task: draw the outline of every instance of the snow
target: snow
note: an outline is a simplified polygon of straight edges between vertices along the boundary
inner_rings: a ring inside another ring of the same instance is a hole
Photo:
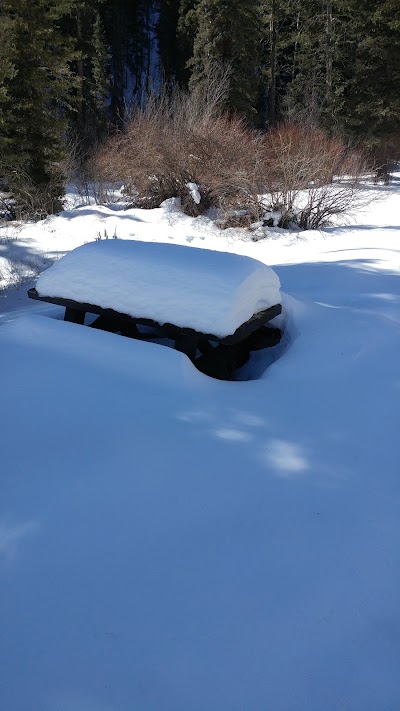
[[[268,238],[255,242],[242,230],[218,231],[211,219],[183,217],[173,201],[154,211],[116,211],[102,205],[72,209],[47,222],[24,227],[17,239],[0,241],[3,259],[19,257],[22,268],[28,257],[45,255],[47,263],[106,229],[125,239],[181,244],[247,255],[274,266],[283,287],[285,342],[271,356],[259,351],[246,368],[254,380],[228,383],[205,377],[178,351],[63,322],[61,308],[27,300],[26,291],[33,281],[5,290],[0,301],[1,490],[0,505],[1,708],[10,711],[132,711],[231,711],[265,709],[284,711],[394,711],[400,707],[399,437],[400,267],[399,251],[400,177],[389,188],[370,188],[380,199],[347,224],[301,233],[271,228]]]
[[[195,250],[186,246],[113,239],[88,243],[74,250],[40,275],[36,288],[41,296],[60,297],[112,309],[128,315],[151,319],[161,324],[169,323],[222,337],[230,335],[254,314],[281,302],[279,280],[273,270],[264,264],[248,257],[208,250]]]
[[[276,211],[265,211],[263,215],[263,218],[264,222],[271,220],[273,224],[273,226],[277,227],[282,217],[282,211],[278,210]]]
[[[196,183],[192,182],[190,182],[186,184],[186,185],[193,199],[196,204],[200,204],[201,200],[201,196],[199,191],[199,187]]]

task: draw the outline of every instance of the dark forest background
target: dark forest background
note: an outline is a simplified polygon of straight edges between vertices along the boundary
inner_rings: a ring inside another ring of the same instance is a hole
[[[217,66],[229,75],[229,89],[223,102],[226,114],[242,117],[249,127],[265,132],[284,121],[317,127],[355,146],[363,146],[377,166],[397,158],[400,146],[400,9],[398,0],[337,0],[327,1],[291,0],[72,0],[3,0],[0,10],[0,178],[4,189],[18,190],[28,182],[42,190],[45,185],[55,210],[65,176],[60,168],[72,156],[76,171],[108,136],[122,131],[137,107],[145,104],[149,94],[177,86],[190,92],[211,82]]]

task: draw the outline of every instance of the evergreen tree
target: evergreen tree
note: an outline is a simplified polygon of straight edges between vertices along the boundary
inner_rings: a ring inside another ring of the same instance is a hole
[[[108,70],[110,81],[110,119],[112,124],[122,126],[125,109],[126,70],[130,48],[130,38],[133,33],[137,8],[137,0],[106,0],[102,6],[100,11],[106,37],[108,59]]]
[[[132,42],[133,50],[130,54],[131,60],[128,64],[132,75],[135,80],[129,100],[131,105],[136,103],[142,100],[143,96],[153,92],[158,83],[158,57],[157,52],[158,4],[153,0],[140,0],[138,3],[135,31],[132,37]]]
[[[285,104],[290,117],[310,123],[320,125],[329,130],[337,130],[343,105],[343,78],[344,60],[346,53],[346,25],[342,18],[337,1],[323,0],[317,3],[311,2],[297,2],[296,15],[296,24],[293,35],[294,53],[292,67],[292,77],[287,86]]]
[[[74,93],[74,111],[70,116],[69,122],[72,132],[78,143],[78,155],[84,158],[96,142],[104,135],[107,124],[106,108],[108,83],[107,78],[107,58],[106,45],[103,27],[99,12],[100,6],[103,0],[84,0],[77,5],[70,17],[65,20],[63,27],[64,33],[76,38],[76,60],[70,65],[76,78],[76,89]]]
[[[348,53],[346,63],[348,74],[343,85],[344,95],[344,105],[341,117],[342,128],[350,137],[361,139],[382,162],[399,156],[400,144],[400,8],[397,0],[383,0],[373,5],[365,0],[347,0],[341,3],[343,20],[347,25]]]
[[[141,102],[143,95],[152,90],[157,61],[156,62],[157,7],[156,0],[105,0],[100,13],[104,24],[107,48],[110,84],[110,119],[112,124],[120,128],[124,122],[126,113],[136,104]]]
[[[16,194],[29,191],[43,194],[42,210],[53,210],[59,207],[58,199],[63,192],[60,167],[62,157],[67,112],[70,107],[71,92],[74,84],[70,63],[74,57],[72,41],[61,34],[60,25],[62,18],[72,11],[72,0],[62,0],[50,3],[46,0],[2,0],[1,21],[8,24],[11,55],[7,64],[0,97],[0,109],[3,125],[3,135],[1,161],[1,171]]]
[[[259,82],[259,70],[261,43],[261,27],[260,4],[258,0],[238,0],[234,3],[224,0],[199,0],[195,8],[197,24],[193,47],[193,56],[190,62],[192,72],[189,84],[191,88],[207,81],[214,65],[229,65],[231,69],[231,81],[227,106],[230,110],[246,117],[251,120],[255,119]]]
[[[8,151],[9,141],[6,135],[7,119],[10,108],[10,86],[16,75],[16,69],[13,62],[14,58],[13,44],[12,40],[13,22],[11,18],[4,15],[0,12],[0,167],[2,155],[4,159]]]
[[[158,41],[161,70],[167,84],[177,82],[179,86],[187,87],[190,75],[187,64],[192,55],[195,31],[196,23],[193,23],[195,0],[161,0],[158,27]]]
[[[261,126],[271,126],[280,120],[283,101],[288,83],[293,79],[297,47],[297,36],[299,20],[299,0],[268,0],[262,4],[262,30],[263,36],[261,62],[262,87],[259,105],[259,110],[262,116]]]

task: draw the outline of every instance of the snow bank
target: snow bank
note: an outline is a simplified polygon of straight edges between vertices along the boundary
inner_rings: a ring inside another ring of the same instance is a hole
[[[65,298],[109,308],[128,315],[152,319],[162,324],[167,322],[223,337],[231,334],[255,313],[281,302],[279,278],[271,268],[252,258],[224,252],[158,243],[150,243],[128,240],[106,240],[86,244],[72,251],[46,271],[38,278],[36,289],[41,296]]]

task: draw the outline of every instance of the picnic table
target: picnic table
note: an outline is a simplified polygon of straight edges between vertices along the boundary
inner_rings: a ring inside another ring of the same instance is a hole
[[[28,290],[28,297],[65,307],[64,320],[83,325],[87,313],[98,317],[88,325],[140,340],[165,340],[176,349],[186,354],[198,369],[211,376],[223,379],[233,379],[236,368],[245,363],[251,350],[272,346],[279,342],[281,335],[280,329],[265,326],[281,312],[279,280],[270,268],[256,260],[234,254],[177,245],[139,242],[131,240],[107,240],[87,244],[73,250],[39,277],[36,287]]]

